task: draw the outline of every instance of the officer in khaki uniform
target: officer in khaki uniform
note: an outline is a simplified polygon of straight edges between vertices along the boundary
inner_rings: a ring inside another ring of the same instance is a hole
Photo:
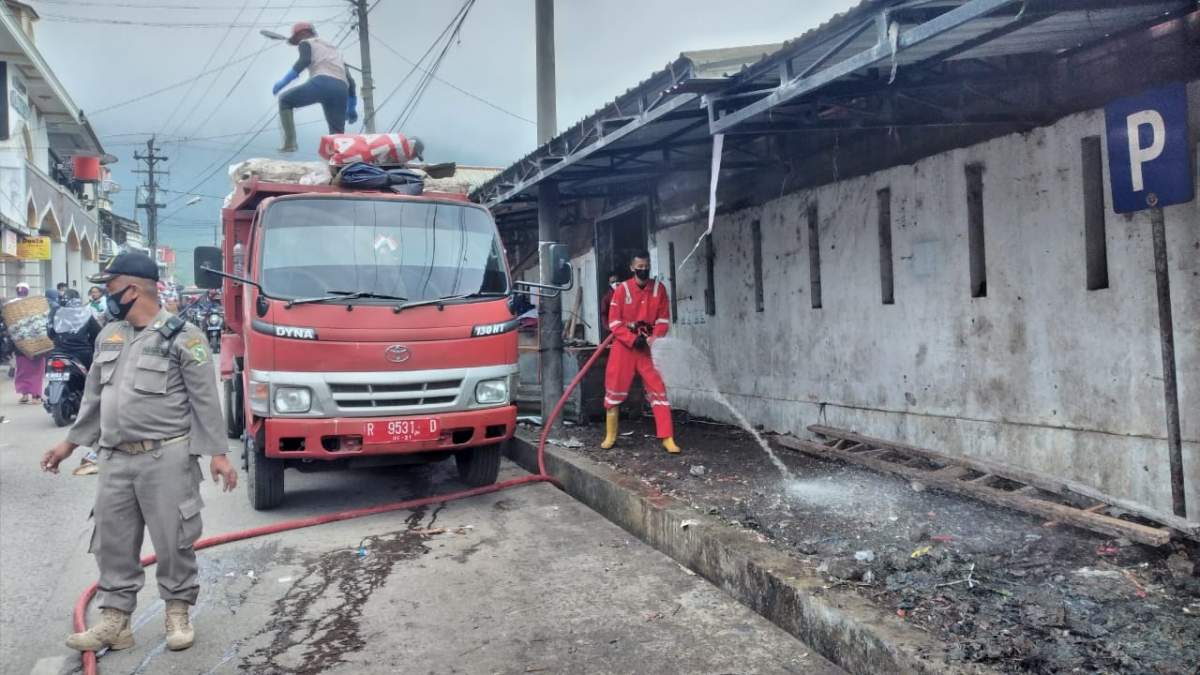
[[[99,569],[101,621],[86,631],[69,636],[67,645],[76,650],[123,649],[134,646],[130,620],[145,575],[139,560],[144,534],[148,528],[157,559],[156,575],[161,597],[166,601],[166,645],[174,651],[191,647],[195,636],[187,615],[198,594],[197,562],[193,546],[202,533],[199,454],[211,456],[210,471],[214,480],[223,479],[226,492],[235,488],[238,475],[226,457],[227,444],[211,355],[203,331],[161,309],[157,297],[158,266],[144,253],[128,252],[118,255],[105,271],[90,280],[107,285],[109,312],[114,318],[99,335],[78,418],[65,440],[46,453],[41,466],[50,473],[80,445],[99,449],[99,477],[90,550],[96,556]]]

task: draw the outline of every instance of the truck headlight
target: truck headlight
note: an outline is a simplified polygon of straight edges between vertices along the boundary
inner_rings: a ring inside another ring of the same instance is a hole
[[[509,387],[506,379],[495,379],[481,381],[477,384],[475,393],[477,402],[481,404],[492,404],[507,403],[509,399]]]
[[[311,405],[311,390],[306,387],[289,387],[281,386],[276,388],[274,396],[274,407],[278,413],[300,413],[309,412]]]

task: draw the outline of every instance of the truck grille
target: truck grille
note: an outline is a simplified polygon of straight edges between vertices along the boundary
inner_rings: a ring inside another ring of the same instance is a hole
[[[462,379],[416,383],[394,384],[330,384],[331,395],[340,410],[357,410],[377,408],[385,408],[391,410],[416,409],[424,406],[452,404],[458,399],[462,384]]]

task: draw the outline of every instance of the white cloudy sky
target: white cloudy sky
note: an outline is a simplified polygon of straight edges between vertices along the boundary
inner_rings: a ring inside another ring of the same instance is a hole
[[[340,37],[352,16],[346,0],[26,0],[44,16],[37,26],[37,45],[76,103],[87,113],[108,151],[121,159],[113,168],[116,180],[125,188],[116,201],[121,215],[133,216],[135,152],[152,132],[166,142],[170,173],[166,183],[170,217],[160,228],[160,241],[184,250],[210,242],[222,195],[230,188],[224,169],[235,157],[274,155],[279,135],[273,123],[239,155],[238,149],[276,105],[269,88],[295,61],[295,48],[259,37],[259,28],[273,27],[281,32],[295,20],[313,20],[323,37]],[[847,0],[556,0],[556,40],[559,128],[565,128],[671,61],[680,51],[781,41],[798,35],[857,2]],[[534,0],[478,0],[437,73],[441,78],[513,114],[501,112],[436,81],[431,85],[402,131],[425,139],[427,160],[503,167],[535,147]],[[417,61],[462,5],[461,0],[380,0],[370,17],[377,106],[412,69],[400,56]],[[390,125],[410,97],[414,76],[378,111],[379,126]],[[301,126],[301,150],[309,147],[313,160],[320,123]],[[352,34],[345,42],[347,61],[359,64],[358,43]],[[297,112],[297,124],[321,120],[318,106]],[[196,76],[273,44],[255,59],[238,61],[208,76]],[[187,191],[206,196],[200,203],[181,209]],[[132,103],[121,104],[176,83],[188,83]]]

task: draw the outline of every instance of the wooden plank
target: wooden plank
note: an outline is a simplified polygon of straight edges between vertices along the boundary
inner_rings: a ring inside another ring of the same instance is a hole
[[[1190,539],[1200,542],[1200,523],[1176,516],[1163,513],[1137,503],[1108,495],[1090,486],[1070,480],[1055,478],[989,461],[962,457],[953,457],[937,452],[902,443],[879,439],[824,425],[811,425],[807,430],[827,437],[853,440],[878,447],[890,448],[908,454],[917,454],[938,463],[962,465],[977,471],[998,475],[1055,494],[1072,494],[1103,502],[1122,510],[1168,526]]]
[[[1109,505],[1104,503],[1098,503],[1083,510],[1088,512],[1095,513],[1101,512],[1109,508]]]
[[[943,467],[933,472],[932,475],[952,479],[960,479],[971,471],[963,466],[951,464]]]
[[[1018,495],[982,485],[939,476],[934,473],[866,457],[861,454],[852,455],[815,443],[787,436],[780,436],[775,439],[782,446],[819,457],[833,457],[864,466],[881,472],[890,473],[921,482],[928,486],[974,498],[992,504],[1021,511],[1116,537],[1126,537],[1133,541],[1159,547],[1170,541],[1171,533],[1169,529],[1150,527],[1026,496]]]

